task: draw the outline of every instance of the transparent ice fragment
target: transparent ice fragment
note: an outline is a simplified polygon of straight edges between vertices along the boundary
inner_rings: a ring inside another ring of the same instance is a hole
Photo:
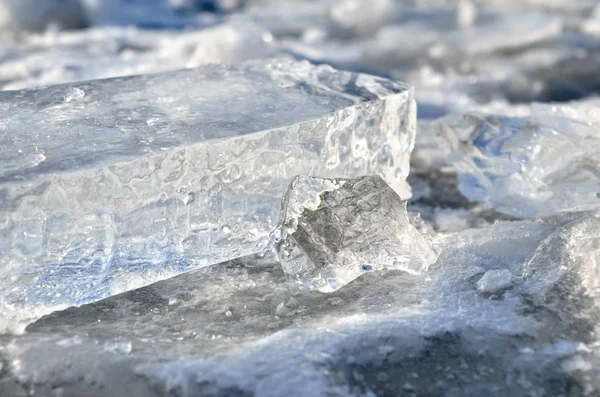
[[[66,90],[63,98],[65,102],[69,102],[78,100],[84,97],[85,96],[85,92],[79,88],[75,87],[71,87]]]
[[[418,232],[410,222],[405,203],[379,176],[368,176],[355,179],[322,179],[305,176],[299,176],[292,182],[283,203],[281,222],[277,232],[276,250],[285,273],[293,277],[304,287],[325,292],[335,291],[364,273],[370,271],[398,269],[417,274],[427,269],[438,258],[426,236]]]
[[[537,307],[541,307],[562,320],[566,333],[581,330],[586,336],[597,340],[598,326],[600,315],[600,284],[598,276],[600,269],[600,213],[594,213],[572,222],[555,231],[540,244],[532,257],[526,264],[524,270],[524,289]]]
[[[600,269],[600,213],[596,212],[582,216],[558,229],[541,242],[532,256],[525,266],[523,273],[527,281],[526,286],[528,293],[535,295],[542,300],[549,300],[554,293],[573,295],[582,294],[593,301],[595,307],[600,307],[600,284],[598,280],[598,273]]]
[[[468,114],[459,118],[449,118],[440,124],[440,133],[449,143],[452,161],[456,166],[459,176],[459,190],[469,199],[482,202],[490,207],[507,214],[527,217],[546,216],[565,211],[588,210],[600,207],[600,137],[597,132],[598,112],[592,110],[570,109],[567,105],[563,107],[534,107],[531,117],[486,116],[479,114]]]
[[[338,71],[330,67],[278,59],[267,61],[253,61],[235,67],[216,65],[170,73],[85,82],[30,91],[0,92],[0,286],[0,329],[18,324],[20,319],[33,318],[57,308],[90,302],[193,269],[261,251],[268,245],[270,234],[277,224],[282,198],[295,175],[310,173],[322,177],[355,177],[366,174],[379,174],[404,197],[410,194],[405,179],[409,171],[409,159],[415,137],[416,109],[411,89],[400,83],[363,74]]]

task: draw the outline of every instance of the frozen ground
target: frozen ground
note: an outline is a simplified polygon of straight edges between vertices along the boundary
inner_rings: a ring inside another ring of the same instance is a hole
[[[217,63],[236,65],[251,59],[298,59],[407,82],[414,86],[418,109],[418,133],[411,159],[409,217],[439,258],[420,274],[393,270],[368,273],[329,294],[297,288],[271,254],[227,261],[89,304],[58,311],[40,319],[34,313],[25,332],[0,335],[0,396],[355,396],[600,396],[600,343],[597,326],[600,316],[600,221],[597,213],[600,202],[600,5],[597,0],[325,0],[321,1],[233,0],[0,0],[0,88],[5,91],[112,77],[162,72]],[[0,111],[26,122],[28,115],[7,106]],[[0,118],[0,141],[14,133]],[[0,188],[0,209],[7,210],[7,193]],[[150,282],[142,275],[129,283],[130,288]],[[66,102],[77,104],[77,92],[72,92]],[[43,126],[42,114],[30,117]],[[143,92],[134,102],[144,106]],[[0,93],[5,99],[22,94]]]

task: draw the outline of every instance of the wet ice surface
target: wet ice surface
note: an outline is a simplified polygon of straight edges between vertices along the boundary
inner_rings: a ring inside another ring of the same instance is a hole
[[[414,86],[418,107],[418,132],[411,160],[409,219],[418,231],[430,235],[438,260],[418,275],[398,270],[367,272],[331,294],[302,290],[284,271],[274,255],[242,258],[207,267],[88,305],[53,313],[30,325],[24,334],[0,336],[0,395],[99,396],[127,395],[155,396],[336,396],[482,396],[598,395],[600,388],[597,327],[599,246],[597,137],[600,82],[600,6],[596,0],[492,0],[478,1],[360,0],[288,1],[136,0],[61,1],[62,12],[53,11],[51,0],[29,12],[34,1],[3,1],[0,10],[0,87],[9,90],[127,75],[153,73],[222,62],[236,65],[248,59],[285,56],[405,81]],[[55,96],[66,106],[77,106],[91,97],[72,84]],[[169,268],[170,262],[156,262],[154,270]],[[86,29],[61,31],[59,26]]]

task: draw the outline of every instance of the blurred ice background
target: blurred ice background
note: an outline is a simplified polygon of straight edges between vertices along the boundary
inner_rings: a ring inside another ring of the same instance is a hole
[[[474,110],[510,116],[527,116],[530,102],[593,101],[600,91],[600,10],[599,0],[116,0],[0,0],[0,89],[9,90],[108,77],[152,73],[221,62],[235,64],[248,59],[284,56],[330,64],[337,68],[370,73],[406,81],[415,86],[421,123],[418,145],[413,157],[413,174],[418,175],[442,167],[442,155],[434,144],[429,121],[453,113],[461,114]]]
[[[439,117],[453,110],[492,104],[498,106],[535,101],[562,101],[585,98],[600,91],[600,7],[595,0],[309,0],[0,0],[0,87],[4,90],[107,77],[165,71],[216,62],[237,63],[246,59],[285,54],[319,63],[329,63],[339,68],[363,71],[409,81],[418,88],[421,118]]]

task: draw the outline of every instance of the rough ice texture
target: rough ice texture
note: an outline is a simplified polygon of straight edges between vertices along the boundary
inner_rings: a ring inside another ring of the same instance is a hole
[[[524,267],[524,275],[527,281],[525,285],[531,294],[537,294],[542,301],[551,301],[552,295],[561,294],[570,296],[581,294],[593,302],[594,316],[598,316],[600,312],[598,309],[600,300],[600,283],[598,276],[600,269],[600,213],[597,212],[575,220],[560,228],[550,235],[539,245],[534,254]],[[568,308],[555,307],[556,310],[568,312]],[[550,289],[549,286],[559,285],[560,288]]]
[[[591,262],[580,256],[576,265],[567,261],[538,261],[542,271],[522,276],[532,256],[554,246],[542,243],[573,222],[589,222],[589,214],[563,214],[557,217],[511,222],[439,236],[434,243],[442,251],[437,262],[421,275],[402,272],[371,272],[329,295],[302,290],[287,280],[278,264],[246,258],[205,268],[95,303],[51,314],[28,327],[26,335],[0,337],[0,357],[4,365],[0,396],[27,397],[32,389],[38,395],[162,397],[171,395],[188,397],[205,396],[307,397],[318,396],[443,396],[454,397],[558,395],[594,395],[600,388],[598,334],[592,332],[598,323],[600,296],[586,293],[597,276]],[[514,275],[513,287],[493,299],[477,291],[477,283],[486,272],[507,270]],[[591,222],[561,246],[562,253],[585,232],[585,242],[592,243],[598,231]],[[562,271],[562,266],[581,277],[546,277],[549,272]],[[597,254],[598,246],[579,246],[575,251]],[[542,283],[535,290],[530,283]]]
[[[469,199],[482,202],[486,205],[504,213],[524,217],[547,216],[561,211],[589,210],[600,206],[600,139],[597,131],[599,118],[597,109],[592,108],[582,109],[566,106],[545,106],[539,105],[533,108],[532,116],[521,118],[468,114],[458,118],[450,117],[440,124],[440,132],[449,144],[451,155],[450,160],[454,161],[459,175],[458,189]]]
[[[197,267],[259,251],[267,244],[270,231],[277,225],[281,199],[294,175],[306,173],[324,177],[381,174],[401,195],[409,195],[405,179],[409,171],[409,158],[415,138],[415,106],[411,90],[402,84],[362,74],[340,72],[326,66],[315,67],[307,63],[277,60],[249,62],[239,67],[213,66],[173,73],[87,82],[32,91],[1,92],[0,96],[0,264],[2,328],[14,323],[7,316],[36,316],[35,311],[24,311],[22,304],[43,311],[58,306],[88,302]]]
[[[304,287],[325,292],[335,291],[368,271],[398,269],[419,274],[435,261],[437,257],[427,237],[418,232],[409,221],[406,204],[380,176],[368,176],[350,180],[344,179],[322,179],[305,176],[299,176],[292,182],[284,200],[278,231],[277,252],[285,273],[291,276]]]

